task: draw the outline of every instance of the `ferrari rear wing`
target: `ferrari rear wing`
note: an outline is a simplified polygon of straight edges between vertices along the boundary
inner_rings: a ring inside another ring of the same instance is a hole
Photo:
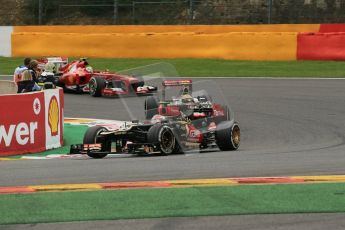
[[[65,65],[68,64],[68,57],[45,57],[47,58],[42,58],[37,60],[38,62],[42,64],[51,63],[55,64],[56,63],[60,63]]]
[[[61,68],[67,66],[68,62],[68,58],[66,57],[45,57],[47,58],[42,58],[37,60],[38,62],[38,67],[43,70],[44,70],[45,65],[48,63],[53,63],[55,66],[57,72],[61,72]]]
[[[67,64],[68,62],[68,57],[50,57],[46,58],[48,62],[55,63],[60,63]]]

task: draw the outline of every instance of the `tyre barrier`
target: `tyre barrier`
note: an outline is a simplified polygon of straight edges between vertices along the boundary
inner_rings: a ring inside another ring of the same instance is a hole
[[[0,156],[8,156],[39,152],[54,148],[62,147],[63,143],[63,121],[64,117],[63,113],[64,103],[63,91],[61,88],[21,94],[4,94],[1,90],[11,83],[1,81],[0,84],[0,142]]]

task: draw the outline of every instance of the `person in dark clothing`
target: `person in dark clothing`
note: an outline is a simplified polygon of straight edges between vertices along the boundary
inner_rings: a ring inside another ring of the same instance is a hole
[[[32,76],[32,79],[35,83],[33,87],[32,91],[39,91],[41,89],[38,85],[37,82],[38,84],[38,76],[40,75],[40,71],[38,67],[38,61],[36,60],[31,60],[29,65],[28,68]]]
[[[32,79],[32,75],[29,70],[25,70],[22,74],[22,76],[21,80],[17,82],[18,90],[17,88],[17,93],[21,93],[30,92],[32,91],[35,84],[35,83]]]

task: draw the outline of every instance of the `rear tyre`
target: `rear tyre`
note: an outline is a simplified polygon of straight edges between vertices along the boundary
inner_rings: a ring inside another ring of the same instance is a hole
[[[144,103],[145,109],[145,116],[146,120],[150,120],[154,115],[158,114],[158,109],[159,105],[158,100],[156,97],[152,96],[148,96],[145,101],[145,105]]]
[[[178,141],[177,140],[174,132],[172,128],[164,124],[155,124],[148,130],[147,139],[148,143],[159,143],[161,154],[165,155],[169,155],[173,153],[177,153],[179,149]]]
[[[89,82],[89,91],[90,95],[94,97],[98,97],[102,96],[102,91],[105,87],[105,82],[103,78],[97,77],[92,77]]]
[[[216,143],[220,150],[225,151],[233,150],[237,150],[239,148],[240,142],[240,130],[239,126],[237,122],[223,121],[217,125],[216,134]]]
[[[95,126],[89,128],[84,135],[83,143],[86,144],[92,144],[99,143],[100,140],[99,135],[101,132],[106,131],[106,128],[99,126]],[[94,158],[98,159],[103,158],[108,155],[106,154],[108,153],[88,153],[87,155],[92,158]]]

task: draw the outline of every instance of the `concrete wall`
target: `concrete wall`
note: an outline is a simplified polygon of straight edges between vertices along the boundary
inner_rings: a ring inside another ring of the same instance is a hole
[[[11,35],[13,31],[13,27],[11,26],[0,26],[0,56],[10,57],[11,55]]]

